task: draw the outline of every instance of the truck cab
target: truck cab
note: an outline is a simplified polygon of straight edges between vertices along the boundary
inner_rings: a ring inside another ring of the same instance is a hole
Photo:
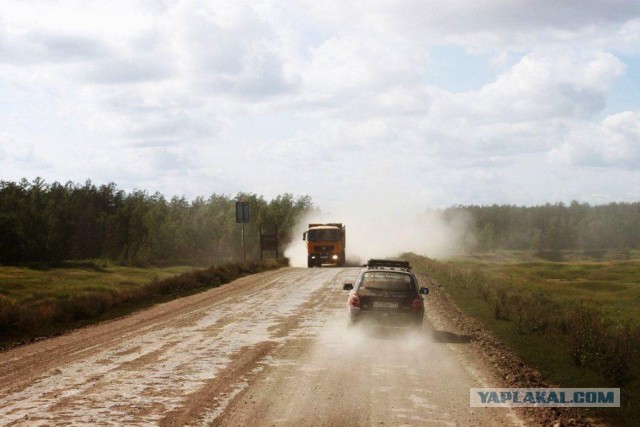
[[[329,223],[327,224],[309,224],[308,230],[303,233],[303,240],[307,242],[308,263],[308,267],[319,267],[327,265],[339,266],[343,266],[345,262],[346,228],[342,223]]]

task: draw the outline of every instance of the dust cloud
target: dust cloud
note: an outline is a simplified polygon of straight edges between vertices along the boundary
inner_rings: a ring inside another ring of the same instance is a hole
[[[361,264],[370,258],[388,258],[397,257],[404,253],[410,252],[439,259],[447,258],[462,252],[470,237],[470,218],[462,214],[453,218],[445,218],[439,211],[428,211],[418,215],[409,211],[405,214],[372,207],[366,207],[351,211],[328,213],[316,212],[302,218],[295,227],[293,240],[285,250],[285,256],[289,258],[292,266],[299,267],[307,267],[307,257],[305,244],[302,240],[302,234],[307,228],[309,223],[342,223],[346,225],[346,255],[348,264],[356,265]]]

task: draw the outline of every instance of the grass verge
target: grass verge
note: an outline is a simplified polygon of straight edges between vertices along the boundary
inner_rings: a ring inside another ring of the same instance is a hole
[[[468,260],[441,262],[409,254],[409,259],[416,270],[424,272],[441,284],[465,313],[480,320],[489,331],[506,344],[528,364],[538,370],[549,382],[565,387],[620,387],[622,397],[621,408],[597,408],[592,412],[614,425],[635,426],[640,418],[640,338],[640,320],[637,313],[640,308],[640,260],[609,261],[535,262]]]
[[[63,266],[0,267],[0,349],[29,341],[39,337],[55,335],[74,328],[124,315],[148,306],[219,286],[241,277],[286,265],[286,260],[267,260],[262,262],[253,262],[242,264],[229,264],[198,270],[188,267],[154,268],[147,269],[104,265],[94,262],[67,263]]]

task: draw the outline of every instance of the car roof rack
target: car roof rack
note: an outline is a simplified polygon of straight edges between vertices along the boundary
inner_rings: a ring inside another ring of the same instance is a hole
[[[411,268],[409,261],[403,260],[396,260],[374,259],[370,259],[365,266],[369,268],[369,269],[374,268],[392,268],[399,269],[410,270]]]

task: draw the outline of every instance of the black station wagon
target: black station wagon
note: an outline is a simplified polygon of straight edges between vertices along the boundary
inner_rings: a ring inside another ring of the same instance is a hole
[[[344,290],[351,291],[348,298],[348,326],[364,323],[374,326],[422,327],[424,312],[423,295],[428,294],[429,290],[425,287],[419,287],[417,279],[408,261],[371,259],[363,268],[354,284],[348,283],[343,286]]]

